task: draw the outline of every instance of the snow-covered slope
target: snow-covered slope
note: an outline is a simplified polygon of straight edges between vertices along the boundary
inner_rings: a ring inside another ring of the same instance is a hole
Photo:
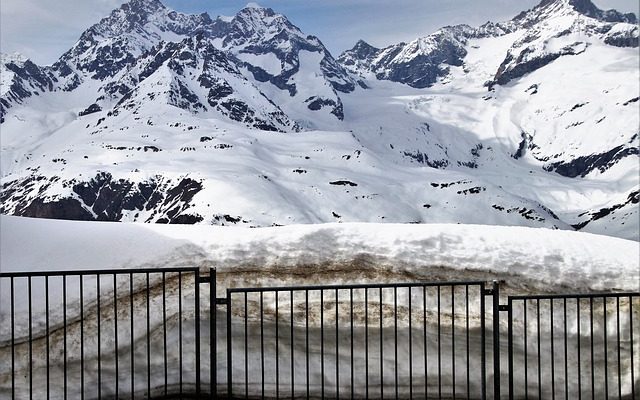
[[[477,28],[465,26],[446,27],[429,36],[379,50],[361,41],[336,61],[317,37],[305,35],[282,14],[251,4],[232,18],[177,14],[155,0],[132,0],[86,31],[76,45],[51,67],[40,67],[14,56],[3,60],[1,103],[2,185],[0,213],[65,219],[264,226],[329,222],[470,223],[576,229],[639,240],[638,125],[638,32],[634,16],[599,10],[587,0],[547,0],[507,22],[489,23]]]

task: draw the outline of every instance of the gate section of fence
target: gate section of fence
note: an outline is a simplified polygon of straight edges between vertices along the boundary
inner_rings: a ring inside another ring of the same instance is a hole
[[[32,273],[0,273],[0,399],[62,399],[145,398],[175,396],[200,392],[200,319],[193,317],[200,315],[199,273],[197,269],[144,269],[138,270],[70,271]]]
[[[610,399],[638,399],[640,395],[638,384],[638,370],[640,362],[640,336],[638,330],[640,322],[640,293],[617,293],[611,294],[555,295],[529,296],[510,296],[505,310],[508,314],[509,399]]]
[[[493,337],[485,334],[486,305],[485,296],[494,295],[493,305],[497,315],[497,283],[489,290],[483,282],[442,282],[430,283],[285,287],[271,288],[233,288],[227,290],[228,309],[227,316],[227,397],[232,398],[372,398],[485,398],[487,391],[487,344],[491,345]]]

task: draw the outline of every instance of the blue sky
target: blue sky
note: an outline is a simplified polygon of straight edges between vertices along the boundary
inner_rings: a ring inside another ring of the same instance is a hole
[[[540,0],[260,0],[259,4],[270,7],[286,16],[306,33],[317,35],[335,56],[353,45],[359,39],[363,39],[376,46],[383,46],[424,36],[445,25],[464,23],[478,25],[489,20],[497,21],[511,18],[519,12],[534,6]],[[0,50],[5,53],[20,52],[40,64],[52,63],[66,50],[70,48],[84,30],[124,2],[119,0],[0,0]],[[194,13],[208,12],[212,17],[219,15],[232,15],[245,6],[248,0],[162,0],[167,6],[181,12]],[[638,13],[638,0],[592,0],[602,9],[615,8],[621,11]]]

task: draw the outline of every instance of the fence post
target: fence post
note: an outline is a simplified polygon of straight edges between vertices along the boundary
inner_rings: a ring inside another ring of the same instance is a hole
[[[513,327],[512,316],[513,318],[512,310],[512,306],[513,306],[511,297],[509,297],[508,302],[508,351],[509,365],[508,369],[509,373],[509,400],[513,399],[513,394],[514,390],[513,383]]]
[[[499,310],[499,282],[495,279],[492,284],[492,291],[493,301],[492,305],[493,309],[493,353],[494,375],[494,400],[500,400],[500,371],[499,326],[499,321],[500,317]]]
[[[229,289],[227,289],[226,296],[227,300],[226,321],[227,351],[227,384],[228,388],[227,399],[233,399],[232,390],[232,331],[231,298],[231,294]]]
[[[210,398],[217,399],[217,310],[216,287],[216,268],[210,268],[209,273],[209,290],[210,312],[209,320],[210,322],[210,332],[209,337],[210,343],[210,383],[211,391]]]

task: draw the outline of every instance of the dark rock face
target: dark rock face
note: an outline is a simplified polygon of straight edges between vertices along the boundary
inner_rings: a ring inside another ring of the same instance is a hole
[[[549,64],[560,57],[568,55],[578,55],[585,51],[587,44],[579,42],[569,45],[556,52],[550,53],[546,53],[536,57],[530,57],[536,50],[528,47],[521,51],[517,57],[510,51],[500,66],[494,78],[494,82],[500,85],[506,84],[512,80],[519,78],[527,74],[543,67]]]
[[[579,157],[569,162],[559,162],[547,164],[543,168],[547,171],[554,171],[559,174],[564,176],[573,178],[579,176],[584,177],[596,169],[603,173],[624,158],[639,154],[640,150],[636,147],[627,147],[622,145],[603,153],[590,155],[590,156]]]
[[[14,104],[19,104],[31,96],[46,92],[53,90],[56,79],[45,67],[40,67],[28,59],[23,62],[10,61],[3,66],[10,72],[14,74],[12,81],[6,94],[0,100],[0,123],[4,122],[4,118],[8,109]]]
[[[337,102],[331,99],[327,99],[316,96],[311,97],[304,101],[310,110],[315,111],[322,109],[324,107],[331,107],[331,114],[335,115],[340,121],[344,119],[343,105],[339,97]]]
[[[360,40],[352,49],[345,52],[339,57],[340,62],[356,73],[373,72],[377,79],[403,83],[416,88],[423,88],[431,86],[440,77],[449,73],[448,66],[460,66],[467,52],[464,47],[468,38],[472,33],[472,29],[465,25],[446,27],[427,37],[419,39],[409,44],[402,43],[382,49],[377,49]]]
[[[51,183],[57,182],[58,178],[54,177],[49,180],[41,176],[34,176],[22,181],[13,181],[4,185],[0,198],[2,202],[1,213],[31,217],[96,221],[121,221],[125,213],[134,214],[133,220],[138,220],[138,212],[145,211],[146,218],[142,222],[189,223],[200,223],[203,219],[200,215],[187,212],[194,197],[203,188],[202,183],[186,177],[177,183],[159,177],[146,181],[136,183],[125,179],[114,179],[111,174],[100,172],[92,180],[81,182],[76,181],[62,182],[65,186],[70,187],[77,198],[56,196],[48,199],[44,194]],[[36,185],[48,181],[36,192]]]
[[[102,108],[97,104],[95,103],[91,105],[86,109],[78,113],[79,116],[84,116],[102,111]]]
[[[374,58],[379,53],[380,49],[374,47],[360,39],[352,49],[347,51],[341,55],[339,61],[346,65],[354,65],[356,60],[370,60]]]
[[[449,161],[447,159],[435,160],[430,159],[427,154],[420,151],[414,151],[412,152],[408,151],[404,151],[403,155],[421,164],[425,164],[432,168],[439,169],[444,169],[449,165]]]
[[[634,191],[629,194],[625,202],[623,203],[616,204],[610,207],[602,208],[596,211],[586,212],[580,215],[581,217],[587,214],[588,219],[580,223],[573,225],[576,230],[581,230],[590,223],[608,216],[615,213],[617,211],[622,209],[626,206],[640,203],[640,191]]]
[[[329,182],[329,184],[337,186],[347,186],[354,187],[358,186],[358,184],[351,181],[345,180],[337,180],[339,181],[335,181]]]

